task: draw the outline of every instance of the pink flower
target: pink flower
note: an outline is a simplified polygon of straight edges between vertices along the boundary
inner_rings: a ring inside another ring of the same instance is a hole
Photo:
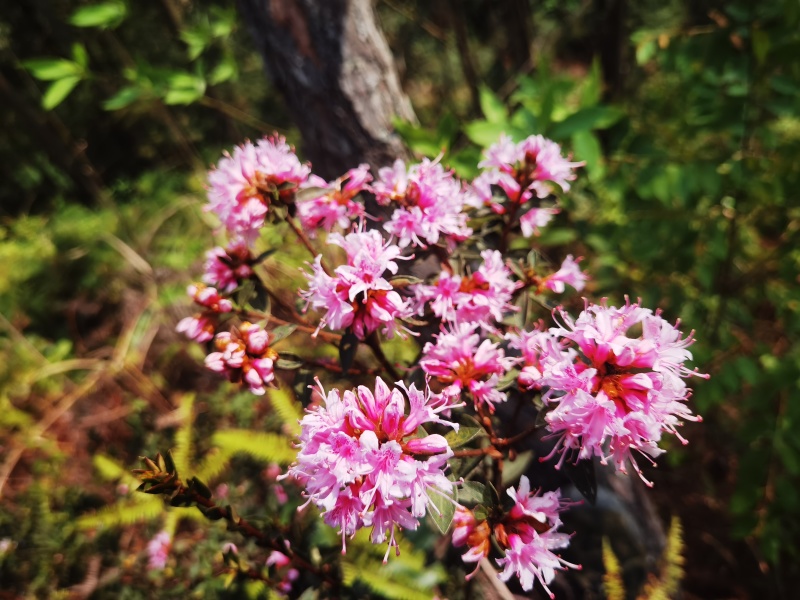
[[[253,242],[263,224],[270,202],[280,200],[290,202],[297,188],[308,179],[311,170],[307,164],[302,164],[282,136],[275,135],[258,141],[255,145],[248,141],[235,148],[232,156],[227,154],[220,160],[216,168],[211,170],[208,177],[209,185],[207,210],[215,213],[228,231],[234,235],[241,236],[248,242]]]
[[[468,197],[462,185],[454,176],[452,171],[447,171],[437,162],[424,159],[422,163],[407,168],[402,160],[397,160],[391,168],[386,167],[379,170],[379,179],[372,185],[378,203],[397,207],[390,219],[384,226],[386,230],[398,238],[398,245],[402,248],[410,244],[424,248],[429,244],[436,244],[443,237],[451,248],[456,242],[465,240],[473,231],[466,225],[467,216],[463,209]]]
[[[551,194],[553,190],[552,183],[556,184],[564,191],[570,191],[569,181],[576,179],[574,168],[585,164],[581,162],[571,162],[561,154],[561,149],[558,144],[540,135],[531,136],[515,145],[508,136],[502,135],[498,143],[487,149],[484,154],[485,158],[478,166],[498,171],[509,177],[498,177],[496,184],[502,187],[511,201],[523,204],[533,197],[544,198]]]
[[[205,283],[216,287],[224,292],[230,292],[240,285],[242,281],[251,277],[253,273],[252,267],[254,259],[247,245],[244,240],[238,240],[229,244],[226,248],[216,247],[206,253],[205,271],[202,278]]]
[[[556,531],[561,524],[559,513],[568,504],[561,501],[559,491],[542,493],[531,493],[528,477],[522,476],[517,490],[508,487],[507,493],[516,503],[503,520],[498,541],[505,551],[505,556],[497,561],[498,565],[505,568],[498,576],[506,582],[513,575],[517,575],[523,590],[528,591],[533,588],[534,582],[538,579],[552,599],[554,595],[547,585],[554,579],[556,569],[562,570],[566,567],[579,569],[579,566],[567,562],[552,551],[569,546],[570,536]]]
[[[682,365],[692,357],[687,349],[693,342],[693,333],[682,339],[680,331],[655,313],[628,301],[620,308],[606,306],[605,300],[601,305],[588,304],[575,321],[562,310],[558,311],[565,325],[549,330],[555,335],[576,345],[580,353],[570,360],[552,355],[545,368],[543,384],[551,387],[544,398],[558,405],[547,415],[548,427],[560,440],[554,451],[563,451],[561,462],[566,458],[566,449],[576,449],[578,460],[598,455],[604,463],[609,457],[623,473],[628,462],[644,480],[632,454],[634,450],[653,458],[664,452],[657,446],[664,432],[673,433],[684,443],[676,428],[685,420],[699,421],[701,417],[693,415],[685,402],[691,393],[683,380],[692,375],[704,376]],[[636,337],[629,337],[630,329],[640,325],[642,333]]]
[[[492,537],[505,555],[496,562],[505,569],[497,575],[506,582],[513,575],[518,575],[523,590],[528,591],[532,589],[537,578],[552,598],[553,594],[547,586],[554,578],[556,569],[568,567],[579,569],[579,566],[565,561],[552,551],[568,546],[570,536],[556,531],[561,525],[560,513],[569,503],[561,501],[559,492],[531,493],[529,479],[522,475],[518,489],[508,488],[507,493],[515,503],[508,512],[490,511],[484,519],[479,521],[473,512],[460,506],[454,518],[453,546],[469,546],[468,551],[461,557],[464,562],[478,562],[490,554]],[[467,576],[467,580],[477,571],[477,567]]]
[[[480,325],[473,323],[460,323],[452,326],[451,331],[444,330],[436,336],[436,343],[427,342],[423,350],[423,357],[419,364],[428,376],[435,377],[443,384],[449,384],[442,393],[447,396],[453,397],[460,396],[466,389],[471,395],[477,409],[485,404],[493,412],[495,404],[506,401],[506,394],[497,389],[500,377],[514,365],[514,359],[505,357],[503,350],[486,338],[481,342],[480,335],[475,331]]]
[[[534,389],[542,389],[545,366],[548,362],[567,360],[571,360],[576,354],[575,350],[566,350],[563,345],[555,335],[546,330],[542,330],[542,323],[539,323],[535,329],[531,331],[521,330],[517,334],[509,333],[505,336],[509,341],[509,348],[520,350],[522,355],[520,361],[522,365],[518,379],[520,387],[525,390]]]
[[[300,293],[313,308],[326,310],[319,327],[328,326],[333,330],[351,327],[358,339],[364,339],[371,333],[381,327],[389,338],[401,328],[395,320],[411,317],[412,313],[409,302],[402,299],[385,278],[386,272],[393,274],[399,269],[396,260],[402,259],[400,247],[384,242],[379,232],[372,230],[352,232],[345,237],[332,233],[327,240],[346,249],[347,263],[336,268],[333,276],[327,274],[322,267],[320,255],[312,266],[312,273],[305,275],[309,281],[309,289]]]
[[[218,351],[209,354],[205,360],[206,367],[213,371],[225,374],[231,382],[246,384],[252,393],[262,396],[265,392],[264,385],[274,381],[274,363],[278,356],[277,352],[269,347],[269,334],[259,325],[244,322],[239,328],[229,332],[217,333],[214,344]]]
[[[511,273],[504,263],[501,254],[495,250],[486,250],[481,253],[483,262],[476,272],[463,276],[442,272],[435,285],[414,285],[417,312],[423,315],[425,303],[430,302],[432,310],[437,317],[449,322],[478,322],[489,327],[493,321],[500,322],[506,313],[517,309],[511,303],[514,292],[521,284],[512,280]]]
[[[564,260],[559,270],[544,279],[544,286],[556,293],[563,293],[565,290],[565,284],[569,284],[577,291],[581,291],[585,286],[588,276],[580,270],[578,264],[582,258],[573,261],[572,255],[568,255]]]
[[[374,393],[363,385],[340,394],[337,389],[326,393],[319,384],[325,404],[310,411],[301,421],[300,448],[296,462],[289,468],[289,473],[305,486],[309,500],[322,509],[325,522],[341,531],[343,553],[346,536],[351,536],[361,527],[372,527],[371,538],[374,543],[388,541],[387,556],[390,549],[397,546],[395,528],[415,529],[427,510],[437,510],[431,501],[431,494],[449,494],[453,484],[444,474],[448,459],[453,453],[444,437],[435,434],[420,438],[414,437],[421,424],[436,423],[458,428],[456,424],[440,419],[439,413],[453,408],[454,404],[446,398],[417,390],[415,386],[405,387],[401,382],[392,390],[380,378],[376,378]]]
[[[471,562],[476,563],[474,570],[465,577],[468,581],[478,571],[480,562],[484,557],[488,557],[491,547],[491,528],[486,520],[478,522],[473,512],[463,507],[459,507],[456,511],[453,521],[454,528],[452,535],[452,542],[455,547],[468,546],[467,552],[462,555],[462,560],[467,563]]]
[[[153,570],[162,570],[166,566],[171,546],[171,535],[166,531],[160,531],[147,543],[148,563],[148,569]]]
[[[329,184],[320,182],[325,190],[320,192],[320,196],[297,202],[298,215],[305,230],[311,233],[320,228],[330,232],[337,225],[343,229],[348,229],[354,219],[364,217],[364,205],[353,200],[362,190],[369,190],[369,183],[372,179],[368,164],[362,164],[358,168],[349,170],[344,176]]]
[[[192,296],[195,303],[207,309],[203,312],[183,319],[176,325],[176,331],[183,333],[190,339],[201,343],[213,339],[218,319],[218,314],[230,312],[232,308],[231,300],[221,297],[217,289],[199,283],[188,286],[187,293]]]
[[[551,221],[554,216],[561,211],[557,208],[531,208],[519,220],[522,233],[524,237],[538,236],[540,233],[539,228],[546,226]]]

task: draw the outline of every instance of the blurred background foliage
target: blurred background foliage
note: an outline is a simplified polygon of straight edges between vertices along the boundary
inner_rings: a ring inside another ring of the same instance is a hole
[[[213,242],[202,208],[204,169],[240,140],[278,131],[299,142],[278,94],[271,88],[235,9],[206,0],[121,1],[34,0],[2,3],[0,14],[0,371],[0,597],[153,597],[186,597],[264,595],[263,586],[223,589],[220,548],[228,538],[224,530],[157,512],[131,496],[127,473],[139,455],[151,455],[180,438],[198,441],[200,454],[223,452],[233,496],[257,517],[268,509],[271,483],[258,475],[271,462],[286,462],[267,441],[260,455],[243,455],[213,435],[219,428],[251,428],[289,437],[292,411],[237,394],[202,369],[201,355],[172,334],[176,321],[190,311],[183,289],[199,272],[202,254]],[[795,0],[642,0],[379,1],[375,6],[422,125],[395,124],[416,155],[438,156],[465,177],[473,176],[480,151],[504,132],[518,138],[539,132],[556,140],[587,165],[555,222],[539,240],[545,248],[582,255],[593,280],[586,294],[621,302],[626,292],[696,331],[695,363],[713,378],[698,384],[693,400],[705,423],[685,427],[688,447],[675,443],[652,477],[659,511],[683,522],[686,552],[684,598],[791,597],[800,577],[800,218],[800,4]],[[167,570],[147,571],[145,546],[164,527],[177,534]],[[395,569],[406,574],[424,570],[424,561],[411,552]],[[387,597],[408,597],[388,580],[386,588],[361,591]],[[443,578],[434,570],[426,580],[431,589]]]

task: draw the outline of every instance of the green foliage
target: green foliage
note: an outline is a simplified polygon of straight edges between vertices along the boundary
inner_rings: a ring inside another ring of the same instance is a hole
[[[683,531],[680,521],[677,517],[673,517],[670,526],[664,550],[660,562],[658,574],[650,574],[648,580],[641,591],[637,596],[637,600],[668,600],[676,597],[680,590],[680,585],[685,573],[683,567],[685,560],[683,555],[684,551]],[[623,600],[627,597],[622,575],[622,568],[608,540],[604,538],[602,553],[605,572],[603,579],[604,592],[607,600]]]
[[[238,454],[246,454],[258,460],[286,465],[292,462],[296,457],[296,451],[292,448],[290,439],[278,434],[235,429],[218,431],[211,437],[211,443],[230,456]]]
[[[440,564],[430,564],[424,552],[411,550],[402,552],[399,556],[393,556],[391,561],[383,563],[383,550],[369,542],[367,530],[361,530],[348,544],[348,551],[341,564],[343,583],[357,593],[360,585],[378,596],[390,600],[418,600],[429,599],[434,595],[436,586],[447,579],[446,573]]]

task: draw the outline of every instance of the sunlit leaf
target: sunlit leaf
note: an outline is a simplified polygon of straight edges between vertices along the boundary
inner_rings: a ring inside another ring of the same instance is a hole
[[[71,76],[60,79],[51,84],[42,97],[42,107],[47,110],[51,110],[60,104],[71,92],[82,79],[76,76]]]

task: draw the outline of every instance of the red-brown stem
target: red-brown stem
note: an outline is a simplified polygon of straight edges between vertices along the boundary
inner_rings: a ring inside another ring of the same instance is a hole
[[[377,334],[374,332],[363,341],[370,347],[370,348],[375,356],[386,371],[392,378],[393,382],[402,381],[402,377],[395,367],[395,366],[391,364],[383,352]]]
[[[308,250],[313,258],[315,259],[319,253],[313,248],[310,241],[303,231],[297,226],[292,218],[287,216],[285,220],[301,242]],[[320,264],[322,268],[327,275],[331,276],[331,272],[323,260],[321,260]]]
[[[225,519],[231,524],[233,530],[237,531],[246,537],[250,537],[260,544],[278,551],[289,557],[296,566],[300,569],[312,572],[321,579],[335,588],[338,588],[339,584],[325,569],[318,568],[305,558],[299,555],[291,547],[287,547],[279,543],[279,541],[272,538],[245,519],[240,517],[234,521],[229,512],[216,505],[212,500],[201,495],[195,491],[182,486],[177,494],[187,497],[196,505],[200,505],[210,510],[218,509],[225,515]]]

